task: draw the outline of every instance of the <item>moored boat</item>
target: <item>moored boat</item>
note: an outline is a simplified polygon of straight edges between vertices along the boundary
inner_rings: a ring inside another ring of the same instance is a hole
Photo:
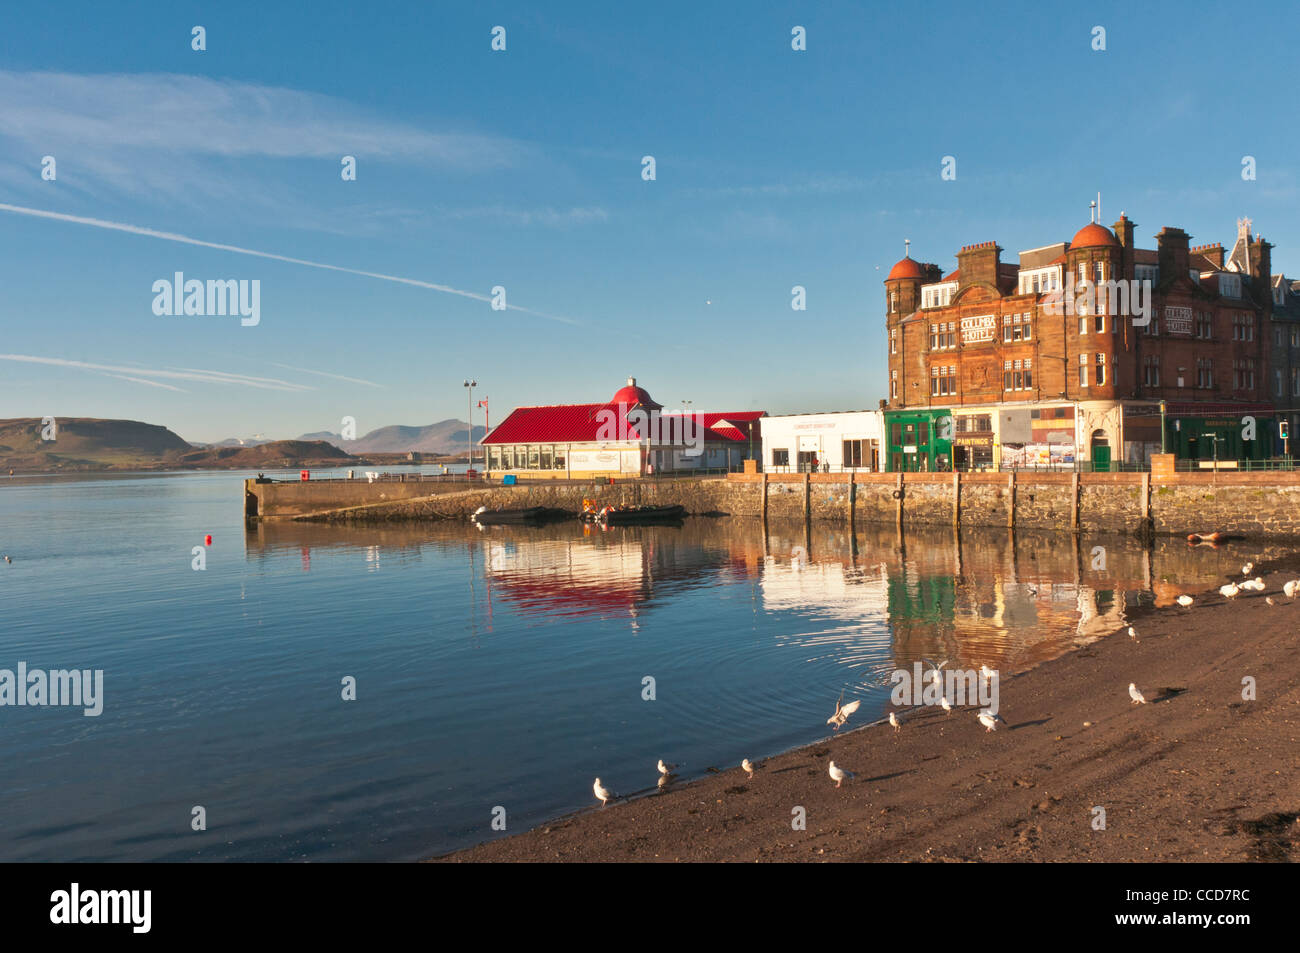
[[[482,525],[494,525],[540,523],[573,518],[572,512],[560,509],[537,506],[524,508],[489,510],[482,507],[471,516],[472,520]]]
[[[633,506],[621,507],[607,506],[593,512],[588,510],[581,514],[583,519],[590,522],[600,522],[609,525],[625,525],[643,523],[680,522],[687,514],[686,509],[678,504],[669,506]]]

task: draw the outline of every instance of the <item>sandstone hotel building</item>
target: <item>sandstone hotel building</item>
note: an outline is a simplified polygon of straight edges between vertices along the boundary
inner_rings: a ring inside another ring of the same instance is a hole
[[[1185,459],[1239,461],[1283,454],[1274,412],[1270,347],[1276,300],[1269,245],[1242,220],[1230,254],[1220,245],[1191,246],[1186,232],[1169,226],[1157,233],[1155,250],[1136,247],[1136,225],[1122,214],[1112,229],[1091,221],[1069,240],[1021,252],[1017,264],[1001,261],[1002,248],[992,241],[962,247],[953,272],[906,257],[893,266],[884,283],[887,313],[888,389],[884,442],[888,470],[919,470],[1088,464],[1104,471],[1118,464],[1143,465],[1163,447]],[[1068,275],[1075,281],[1150,280],[1153,289],[1149,325],[1135,326],[1132,315],[1115,313],[1101,293],[1089,314],[1061,306]],[[1256,439],[1244,439],[1242,417],[1256,418]]]

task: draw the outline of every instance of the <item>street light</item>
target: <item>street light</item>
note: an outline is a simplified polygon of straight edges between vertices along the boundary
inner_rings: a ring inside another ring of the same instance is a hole
[[[473,400],[472,396],[473,388],[478,385],[476,380],[465,379],[462,385],[468,390],[467,435],[467,459],[468,461],[467,470],[473,468],[473,449],[472,438]]]

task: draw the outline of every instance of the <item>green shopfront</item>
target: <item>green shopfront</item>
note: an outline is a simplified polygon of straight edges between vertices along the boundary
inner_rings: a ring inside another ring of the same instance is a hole
[[[921,472],[952,471],[954,424],[951,411],[947,409],[929,409],[925,410],[885,411],[884,418],[887,445],[886,468],[888,472]]]
[[[1225,463],[1263,460],[1282,453],[1282,441],[1278,438],[1276,417],[1270,408],[1262,411],[1198,416],[1190,414],[1167,414],[1165,430],[1167,448],[1179,459],[1199,461],[1206,466],[1212,466],[1215,460]]]

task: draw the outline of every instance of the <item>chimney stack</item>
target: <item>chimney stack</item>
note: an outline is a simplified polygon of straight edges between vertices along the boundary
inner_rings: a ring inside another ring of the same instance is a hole
[[[1182,229],[1171,227],[1165,227],[1157,234],[1158,258],[1162,285],[1165,281],[1179,277],[1188,278],[1190,269],[1189,235]]]
[[[999,266],[1001,249],[993,240],[981,243],[964,246],[957,255],[960,270],[959,290],[976,283],[983,283],[998,288]]]

